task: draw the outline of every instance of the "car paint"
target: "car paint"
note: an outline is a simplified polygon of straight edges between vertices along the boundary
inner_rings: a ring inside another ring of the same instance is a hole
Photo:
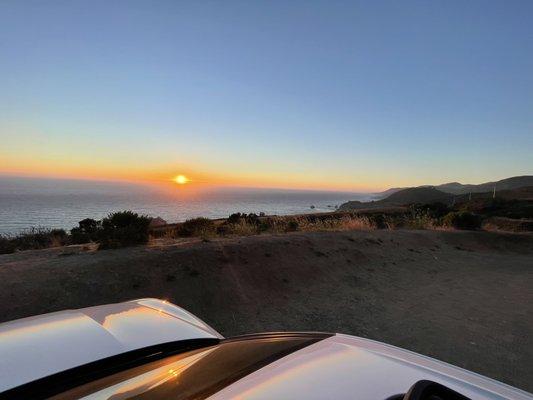
[[[533,395],[497,381],[443,362],[383,343],[352,336],[337,334],[300,350],[274,362],[250,374],[210,397],[211,400],[232,399],[324,399],[328,398],[370,400],[385,399],[395,394],[406,393],[413,384],[420,380],[431,380],[442,384],[472,399],[486,399],[533,400]]]
[[[483,376],[422,355],[379,342],[348,335],[336,334],[281,358],[253,372],[212,395],[210,399],[270,399],[274,398],[293,399],[355,398],[362,399],[385,399],[395,394],[404,393],[417,381],[426,379],[441,383],[473,399],[486,399],[533,400],[533,395]],[[67,369],[123,352],[170,341],[203,338],[223,339],[220,334],[192,314],[172,304],[156,299],[141,299],[128,302],[53,313],[0,324],[0,391]],[[164,381],[155,370],[149,377],[155,382]],[[112,388],[107,388],[105,397],[113,395]],[[167,368],[161,368],[163,377],[169,374]],[[204,353],[210,353],[207,349],[196,357],[200,359]]]
[[[168,302],[156,299],[140,299],[127,302],[52,313],[17,320],[0,324],[0,392],[51,374],[124,352],[157,344],[187,339],[210,338],[223,338],[220,334],[198,318],[185,310]]]

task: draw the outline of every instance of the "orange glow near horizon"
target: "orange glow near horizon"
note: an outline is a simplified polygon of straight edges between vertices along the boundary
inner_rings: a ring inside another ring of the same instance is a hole
[[[191,179],[186,175],[175,175],[147,170],[129,171],[118,171],[108,172],[102,169],[71,168],[69,172],[64,172],[64,168],[43,168],[37,172],[27,167],[7,170],[0,170],[0,175],[19,177],[54,179],[68,179],[93,181],[128,182],[134,184],[154,186],[169,190],[178,186],[184,189],[188,187],[192,188],[213,187],[243,187],[269,189],[312,190],[358,192],[376,192],[387,189],[394,185],[380,184],[373,184],[369,182],[362,182],[355,184],[344,181],[340,179],[324,181],[318,181],[307,177],[291,176],[287,175],[283,176],[262,174],[258,176],[230,174],[224,175],[217,173],[194,173],[195,179]]]
[[[230,169],[224,170],[219,166],[176,163],[157,164],[148,162],[142,166],[101,160],[96,164],[93,159],[79,159],[74,164],[71,159],[59,158],[53,159],[24,156],[19,153],[16,158],[13,154],[5,154],[2,160],[3,164],[0,168],[0,174],[23,177],[104,181],[120,181],[155,186],[171,191],[176,189],[177,185],[181,188],[189,190],[215,186],[228,187],[271,188],[303,190],[347,191],[354,192],[374,192],[392,187],[394,181],[387,182],[379,181],[378,177],[370,175],[360,176],[340,175],[318,171],[293,172],[289,173],[261,171],[247,171]],[[395,181],[393,185],[399,185],[399,181]],[[176,175],[176,169],[181,173]]]

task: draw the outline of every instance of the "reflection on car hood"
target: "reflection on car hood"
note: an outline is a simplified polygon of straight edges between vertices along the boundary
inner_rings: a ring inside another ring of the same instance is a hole
[[[124,352],[157,344],[180,340],[202,338],[222,338],[222,336],[198,318],[175,305],[156,299],[142,299],[127,302],[59,312],[7,322],[0,325],[0,392],[5,390],[51,374]]]
[[[426,379],[440,383],[474,400],[488,399],[533,400],[533,396],[526,392],[466,370],[405,350],[378,342],[357,337],[338,334],[297,351],[258,370],[232,384],[210,397],[211,400],[242,399],[252,400],[267,399],[355,399],[367,400],[385,399],[395,394],[406,393],[411,386],[418,381]]]

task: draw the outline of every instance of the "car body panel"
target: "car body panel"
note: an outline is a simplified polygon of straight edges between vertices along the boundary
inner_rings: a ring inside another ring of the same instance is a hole
[[[211,338],[222,338],[222,336],[202,321],[186,311],[170,303],[155,299],[142,299],[127,302],[52,313],[34,317],[25,318],[0,324],[0,392],[27,382],[97,360],[129,351],[162,343],[188,339]]]
[[[326,398],[371,400],[387,398],[395,394],[406,393],[413,384],[420,380],[426,379],[440,383],[472,399],[492,399],[533,400],[533,396],[526,392],[474,373],[412,352],[378,342],[357,337],[338,334],[297,351],[258,370],[230,385],[211,397],[212,400],[231,399],[271,399],[275,398],[292,399],[304,398],[309,399],[322,399]]]
[[[283,356],[231,383],[209,398],[216,400],[227,399],[249,399],[296,398],[317,399],[330,398],[385,399],[396,394],[405,393],[416,381],[427,380],[438,382],[474,400],[483,399],[533,400],[533,395],[496,381],[428,357],[372,340],[340,334],[322,334],[318,341]],[[60,372],[126,352],[165,343],[194,339],[215,339],[217,344],[247,340],[256,335],[225,339],[217,332],[192,314],[172,304],[156,299],[140,299],[127,302],[47,314],[0,324],[0,392]],[[286,336],[310,335],[305,333],[265,334],[273,340],[283,340]],[[165,382],[168,369],[163,366],[160,379],[157,371],[147,373],[149,377],[155,376],[156,381]],[[187,364],[190,368],[203,357],[191,358]],[[209,354],[208,349],[199,348],[200,354]],[[114,390],[108,387],[107,394]]]

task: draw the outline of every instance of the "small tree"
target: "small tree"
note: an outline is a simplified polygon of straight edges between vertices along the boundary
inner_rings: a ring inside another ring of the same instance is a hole
[[[86,243],[92,241],[97,241],[99,232],[101,229],[101,223],[102,222],[87,218],[78,222],[78,227],[71,229],[71,242],[77,244],[82,243]]]
[[[98,232],[98,237],[100,244],[99,248],[103,249],[123,247],[147,243],[149,238],[148,229],[150,221],[149,217],[137,214],[131,211],[123,211],[110,214],[101,221],[101,228]]]
[[[229,216],[227,220],[227,223],[233,223],[231,224],[238,223],[243,216],[247,216],[245,214],[241,214],[240,212],[238,213],[234,213]]]

